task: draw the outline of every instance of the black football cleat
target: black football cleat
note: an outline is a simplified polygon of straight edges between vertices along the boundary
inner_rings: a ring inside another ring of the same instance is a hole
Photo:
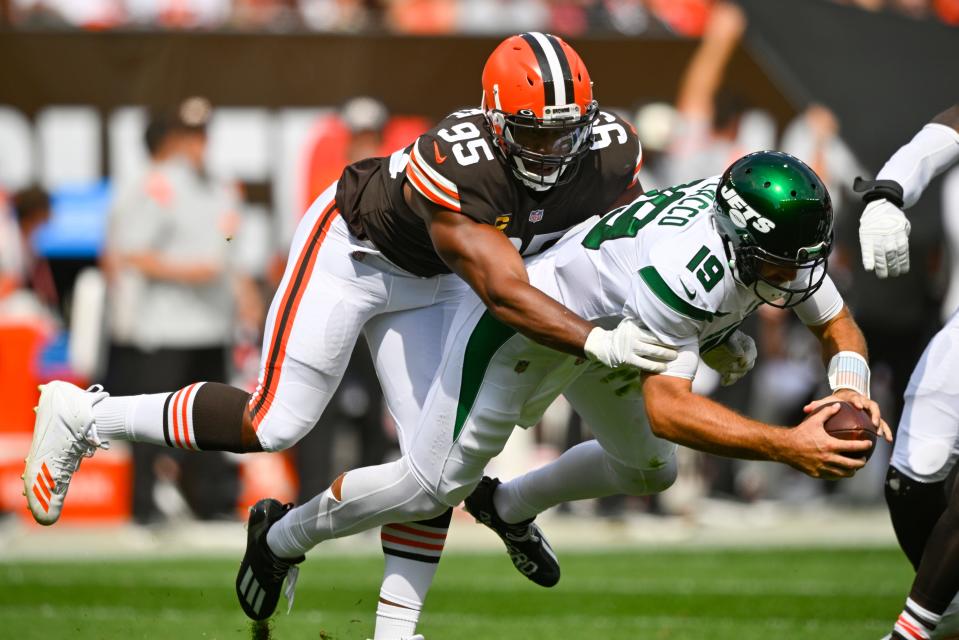
[[[298,569],[296,565],[305,560],[305,555],[289,560],[276,557],[267,544],[267,533],[270,527],[292,508],[292,504],[284,505],[274,499],[261,499],[250,510],[247,529],[247,547],[236,578],[236,593],[240,604],[245,614],[253,620],[265,620],[273,614],[277,606],[282,590],[284,579],[287,579],[287,597],[291,608]]]
[[[509,556],[515,568],[530,580],[541,586],[551,587],[557,584],[560,578],[560,569],[558,561],[551,547],[533,518],[514,524],[506,523],[497,515],[492,496],[501,483],[498,479],[483,477],[470,496],[465,499],[464,507],[476,520],[493,530],[505,544]]]

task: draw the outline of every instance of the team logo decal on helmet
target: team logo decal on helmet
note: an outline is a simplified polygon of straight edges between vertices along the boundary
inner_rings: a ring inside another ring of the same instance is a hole
[[[719,182],[714,208],[716,227],[726,240],[732,269],[737,280],[752,289],[764,302],[783,308],[792,307],[806,300],[821,286],[826,274],[827,260],[832,246],[833,212],[830,197],[825,186],[813,170],[797,158],[781,152],[761,151],[740,158],[726,170]]]
[[[495,49],[488,59],[483,72],[483,98],[481,106],[500,150],[508,160],[513,173],[530,188],[544,190],[572,180],[581,159],[590,149],[593,123],[598,113],[598,106],[592,95],[592,84],[585,65],[577,53],[561,39],[549,34],[531,32],[509,37]]]

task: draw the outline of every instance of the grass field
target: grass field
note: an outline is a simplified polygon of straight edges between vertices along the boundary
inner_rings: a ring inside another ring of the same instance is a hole
[[[564,578],[553,590],[536,587],[514,572],[505,555],[449,553],[444,558],[419,629],[428,640],[483,639],[576,639],[639,638],[655,640],[878,639],[889,630],[908,590],[911,571],[897,549],[740,550],[641,550],[625,553],[562,553]],[[196,559],[52,563],[0,562],[0,637],[21,640],[131,638],[167,639],[256,637],[234,600],[233,581],[237,559]],[[315,552],[302,567],[293,614],[275,616],[271,638],[320,640],[369,638],[382,562],[377,556],[331,557]]]

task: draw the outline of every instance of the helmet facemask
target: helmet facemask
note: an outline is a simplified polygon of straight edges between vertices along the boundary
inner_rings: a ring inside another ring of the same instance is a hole
[[[817,247],[799,249],[796,260],[787,260],[764,251],[756,245],[741,246],[734,253],[737,266],[737,272],[743,284],[750,287],[758,298],[765,303],[778,308],[789,308],[799,305],[813,295],[821,286],[826,276],[828,263],[829,243],[822,243]],[[785,274],[789,273],[793,277],[775,277],[768,274]]]
[[[574,177],[580,161],[590,150],[593,124],[598,114],[598,106],[593,101],[584,115],[576,104],[560,107],[547,107],[545,117],[540,119],[532,110],[523,109],[513,115],[498,109],[487,109],[486,114],[487,120],[500,150],[506,157],[515,176],[532,189],[542,191],[567,183]]]

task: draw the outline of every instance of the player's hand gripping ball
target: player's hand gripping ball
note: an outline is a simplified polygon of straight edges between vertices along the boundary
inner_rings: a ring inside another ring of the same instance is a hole
[[[855,457],[864,457],[867,461],[875,449],[875,444],[880,435],[878,428],[874,425],[868,412],[859,409],[847,402],[839,401],[840,409],[824,423],[824,428],[831,436],[845,440],[867,440],[872,443],[873,447],[859,455],[849,454]],[[813,413],[817,412],[835,403],[827,403],[815,409]]]

